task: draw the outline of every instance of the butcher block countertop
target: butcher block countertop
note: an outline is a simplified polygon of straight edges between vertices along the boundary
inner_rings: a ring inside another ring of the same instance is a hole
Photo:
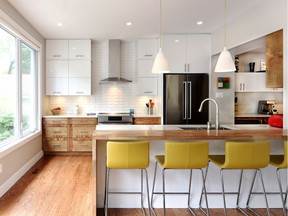
[[[244,140],[261,140],[278,139],[287,140],[287,130],[283,130],[279,128],[271,127],[267,125],[221,125],[227,129],[225,130],[184,130],[180,128],[189,127],[200,127],[202,126],[176,125],[97,125],[93,135],[93,140]]]

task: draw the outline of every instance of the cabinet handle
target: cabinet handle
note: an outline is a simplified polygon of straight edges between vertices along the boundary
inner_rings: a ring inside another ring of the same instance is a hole
[[[152,57],[154,55],[148,54],[143,55],[146,57]]]
[[[75,57],[84,57],[84,55],[75,55]]]
[[[245,89],[245,83],[243,83],[243,92]]]
[[[55,92],[54,90],[53,94],[61,94],[61,92]]]
[[[187,64],[187,72],[191,71],[190,70],[189,64]]]
[[[240,83],[240,91],[242,91],[242,83]]]
[[[61,55],[57,54],[59,55],[53,55],[53,57],[61,57]]]
[[[74,92],[77,94],[83,94],[85,92]]]
[[[184,72],[186,72],[186,64],[184,64]]]
[[[152,93],[152,91],[144,91],[144,93]]]

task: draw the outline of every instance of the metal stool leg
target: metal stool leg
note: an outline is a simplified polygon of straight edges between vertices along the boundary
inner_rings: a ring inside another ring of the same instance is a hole
[[[192,168],[190,171],[189,182],[188,197],[188,203],[187,203],[189,211],[194,215],[192,216],[196,216],[196,215],[193,210],[190,206],[190,199],[191,189],[192,175]]]
[[[221,169],[220,172],[221,178],[222,192],[223,197],[224,211],[224,215],[227,216],[226,205],[225,195],[224,180],[223,171],[225,170]]]
[[[151,208],[150,204],[149,191],[148,175],[147,169],[145,169],[146,178],[146,182],[147,196],[148,205],[149,215],[151,216]]]
[[[208,201],[206,188],[205,183],[205,181],[206,177],[205,179],[203,171],[201,168],[200,171],[201,169],[202,179],[204,191],[205,201],[206,203],[207,213],[205,212],[203,213],[208,216],[210,215],[209,210]],[[207,169],[206,171],[206,174],[205,174],[207,178]],[[207,168],[208,170],[208,167]]]
[[[285,203],[287,195],[287,194],[286,192],[285,198],[285,202],[283,196],[284,195],[283,192],[281,184],[280,171],[279,173],[280,169],[281,168],[277,168],[276,172],[277,176],[278,183],[279,187],[280,194],[283,207],[283,215],[286,216],[286,212]]]
[[[154,192],[156,179],[157,167],[158,163],[157,160],[155,164],[154,175],[152,188],[151,199],[151,204],[150,204],[153,214],[156,215],[155,210],[154,212],[153,202]]]
[[[162,175],[163,187],[163,206],[164,216],[166,216],[166,212],[165,199],[165,167],[162,171]]]
[[[202,201],[203,195],[204,185],[205,187],[208,171],[210,161],[208,161],[208,162],[205,173],[204,182],[203,186],[202,187],[201,194],[199,202],[199,207],[202,212],[206,215],[207,215],[205,211],[202,206]]]
[[[106,183],[105,198],[105,204],[104,215],[107,216],[108,214],[108,201],[109,185],[109,170],[111,169],[107,168],[106,173]]]

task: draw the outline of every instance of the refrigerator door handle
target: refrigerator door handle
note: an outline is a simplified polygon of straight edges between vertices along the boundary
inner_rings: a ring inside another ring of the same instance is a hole
[[[187,83],[185,80],[183,83],[183,93],[184,91],[183,98],[184,99],[183,102],[184,100],[183,113],[182,111],[183,115],[182,117],[185,121],[187,118],[187,109],[186,111],[187,105],[187,90],[186,92],[187,88]]]
[[[192,94],[191,89],[192,91],[192,85],[191,81],[188,81],[188,87],[187,91],[189,95],[189,105],[188,110],[189,116],[188,114],[188,119],[191,120],[192,116]]]

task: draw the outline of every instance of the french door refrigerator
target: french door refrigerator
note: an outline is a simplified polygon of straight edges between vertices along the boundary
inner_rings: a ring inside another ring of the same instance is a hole
[[[209,117],[209,103],[204,103],[203,106],[202,112],[198,112],[202,100],[209,97],[209,78],[208,74],[201,73],[190,74],[168,73],[163,75],[163,109],[164,107],[163,114],[164,114],[163,123],[167,125],[168,124],[207,124]]]

